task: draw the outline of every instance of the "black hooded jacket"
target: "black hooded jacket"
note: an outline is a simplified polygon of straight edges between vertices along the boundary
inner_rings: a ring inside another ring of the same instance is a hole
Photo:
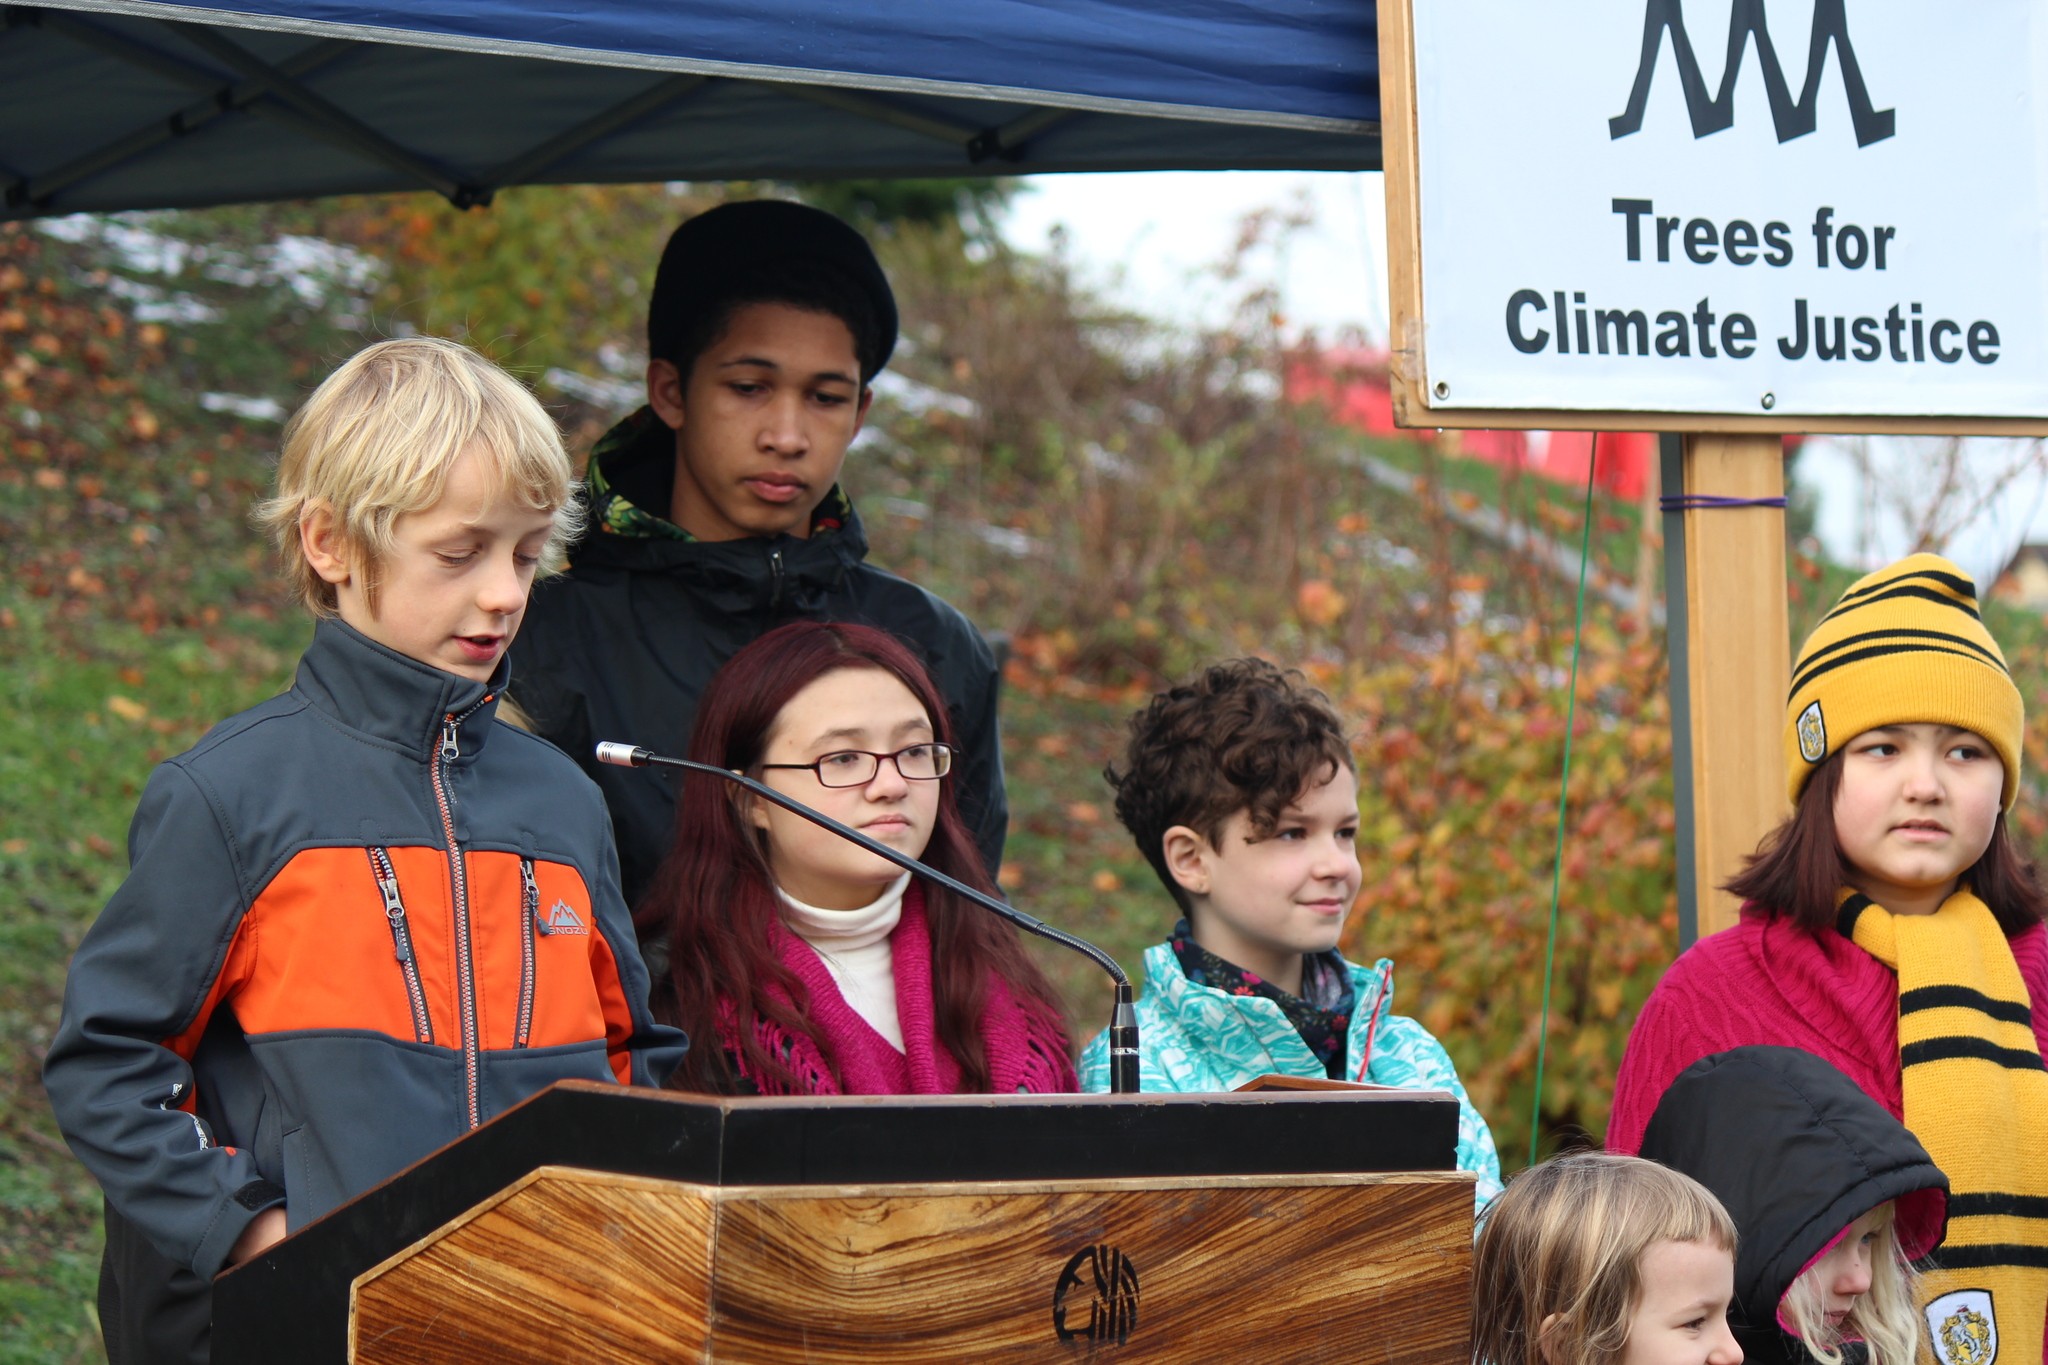
[[[539,733],[565,750],[599,786],[613,818],[626,902],[635,906],[672,841],[676,788],[669,770],[599,766],[592,751],[599,740],[620,740],[671,755],[685,755],[698,700],[715,671],[739,649],[780,624],[802,619],[868,624],[890,631],[920,655],[948,703],[960,760],[955,770],[961,811],[993,873],[1000,867],[1007,817],[997,720],[999,676],[991,648],[963,613],[923,588],[864,562],[868,546],[858,516],[836,487],[827,495],[808,539],[783,535],[719,542],[685,539],[664,521],[675,473],[672,433],[643,408],[610,431],[591,456],[591,524],[569,553],[569,570],[537,583],[513,647],[511,695]]]
[[[1661,1098],[1645,1134],[1640,1155],[1693,1177],[1719,1197],[1738,1227],[1739,1239],[1731,1323],[1748,1365],[1804,1365],[1812,1359],[1801,1343],[1778,1325],[1778,1305],[1801,1271],[1856,1219],[1887,1200],[1896,1200],[1896,1229],[1908,1258],[1919,1259],[1940,1244],[1946,1223],[1947,1179],[1908,1130],[1831,1064],[1799,1049],[1753,1045],[1710,1055],[1684,1071]]]

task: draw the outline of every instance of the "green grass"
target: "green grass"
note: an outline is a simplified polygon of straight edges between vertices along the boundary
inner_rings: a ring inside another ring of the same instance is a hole
[[[0,1362],[89,1360],[100,1351],[92,1307],[99,1249],[98,1190],[62,1145],[40,1086],[40,1067],[57,1021],[65,965],[83,930],[125,872],[124,831],[152,763],[192,743],[214,721],[278,690],[305,631],[301,622],[246,618],[216,633],[168,628],[151,635],[123,622],[97,622],[83,651],[50,601],[0,589],[0,650],[10,662],[0,670],[0,786],[6,806],[0,837],[0,956],[0,1158],[0,1219],[9,1231],[0,1242]]]

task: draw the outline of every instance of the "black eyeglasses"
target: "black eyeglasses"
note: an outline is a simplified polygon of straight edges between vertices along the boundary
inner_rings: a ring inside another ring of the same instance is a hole
[[[953,755],[952,747],[941,743],[925,742],[890,753],[847,750],[829,753],[809,764],[761,764],[762,769],[811,770],[824,787],[839,788],[863,786],[876,778],[882,759],[890,759],[902,777],[908,780],[935,780],[949,773]]]

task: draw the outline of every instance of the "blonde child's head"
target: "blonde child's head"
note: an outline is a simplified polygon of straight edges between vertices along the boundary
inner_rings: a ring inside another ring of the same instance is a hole
[[[1582,1153],[1554,1159],[1520,1173],[1485,1212],[1474,1251],[1472,1359],[1485,1365],[1614,1365],[1627,1355],[1632,1325],[1648,1288],[1644,1264],[1662,1244],[1707,1248],[1726,1261],[1731,1281],[1736,1229],[1717,1199],[1696,1181],[1646,1160],[1604,1153]],[[1726,1336],[1725,1298],[1711,1330]]]
[[[286,425],[274,496],[258,507],[257,522],[275,542],[284,572],[296,595],[319,617],[337,614],[337,588],[315,569],[302,545],[301,526],[317,509],[330,518],[360,570],[366,600],[375,605],[380,567],[392,552],[394,528],[401,517],[431,508],[439,501],[456,460],[469,453],[482,462],[491,492],[552,516],[554,525],[540,560],[543,573],[559,567],[566,547],[580,528],[581,508],[573,497],[574,473],[555,424],[528,390],[491,362],[460,344],[432,337],[377,342],[354,355],[325,380]]]
[[[1833,927],[1842,890],[1851,887],[1895,913],[1925,912],[1966,884],[2009,934],[2042,920],[2048,901],[2003,819],[2019,790],[2024,718],[2023,699],[1981,614],[1972,579],[1956,565],[1933,554],[1914,554],[1853,583],[1805,641],[1794,663],[1783,732],[1793,810],[1725,889],[1815,933]],[[1925,815],[1929,834],[1901,836],[1895,832],[1909,815]]]
[[[1857,1339],[1866,1343],[1869,1365],[1914,1365],[1919,1342],[1915,1278],[1898,1235],[1894,1205],[1889,1201],[1867,1212],[1843,1231],[1842,1236],[1794,1281],[1777,1308],[1781,1327],[1799,1338],[1809,1354],[1823,1365],[1843,1365],[1843,1343]]]

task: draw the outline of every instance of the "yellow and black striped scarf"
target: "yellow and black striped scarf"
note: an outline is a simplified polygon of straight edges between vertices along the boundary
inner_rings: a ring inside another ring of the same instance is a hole
[[[1894,915],[1852,891],[1841,903],[1838,929],[1898,975],[1904,1121],[1951,1181],[1949,1235],[1922,1283],[1921,1302],[1939,1365],[2032,1365],[2043,1358],[2044,1315],[2048,1315],[2048,1077],[2032,1026],[2029,994],[2005,937],[1988,907],[1967,889],[1959,889],[1932,915]]]

